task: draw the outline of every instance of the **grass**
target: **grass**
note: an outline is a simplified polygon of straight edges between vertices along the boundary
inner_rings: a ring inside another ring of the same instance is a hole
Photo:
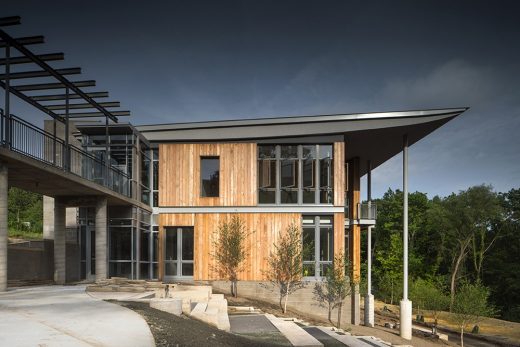
[[[43,234],[40,230],[40,232],[31,231],[21,230],[10,228],[9,227],[8,233],[8,237],[29,240],[40,240],[43,238]]]

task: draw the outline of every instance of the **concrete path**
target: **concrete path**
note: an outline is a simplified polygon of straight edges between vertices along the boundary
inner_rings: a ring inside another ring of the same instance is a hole
[[[155,346],[154,340],[146,321],[138,314],[120,306],[102,301],[91,297],[85,293],[85,286],[41,286],[37,287],[13,289],[0,294],[0,346],[20,347],[25,346],[129,346],[143,347]]]

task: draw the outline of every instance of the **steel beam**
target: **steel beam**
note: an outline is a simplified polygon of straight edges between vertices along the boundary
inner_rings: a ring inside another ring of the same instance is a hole
[[[15,89],[12,85],[9,89],[11,94],[12,94],[25,101],[36,108],[53,118],[58,120],[64,123],[64,119],[59,115],[50,110],[47,109],[42,105],[35,101],[34,101],[28,96]],[[0,87],[2,87],[5,91],[6,87],[6,84],[2,81],[0,81]]]
[[[95,108],[89,103],[78,103],[76,104],[69,104],[68,107],[70,109],[86,109]],[[50,110],[63,110],[67,108],[66,104],[59,104],[55,105],[46,105],[44,106]],[[101,102],[98,104],[104,107],[120,107],[120,102]]]
[[[22,79],[26,78],[47,77],[52,75],[49,72],[42,70],[38,71],[27,71],[12,73],[9,76],[10,79]],[[81,68],[77,67],[78,68],[70,68],[56,69],[55,71],[63,75],[81,74]],[[0,79],[4,80],[7,76],[4,74],[0,74]]]
[[[31,96],[31,99],[35,101],[50,101],[65,100],[66,98],[66,94],[48,94],[50,95],[45,95]],[[91,92],[89,93],[85,93],[88,95],[92,98],[105,98],[109,96],[109,92]],[[75,94],[71,94],[70,96],[69,94],[69,99],[81,99],[83,98],[79,95]]]
[[[21,23],[21,17],[19,16],[12,16],[10,17],[4,17],[0,18],[0,26],[6,26],[17,25]]]
[[[50,61],[63,60],[64,58],[64,53],[52,53],[50,54],[45,54],[37,55],[38,58],[44,61]],[[33,63],[33,62],[30,58],[23,56],[19,56],[15,57],[11,57],[9,62],[11,65],[16,64],[20,64]],[[0,65],[5,65],[6,61],[6,59],[1,59],[0,57]]]
[[[101,112],[82,112],[78,113],[69,113],[69,118],[81,118],[100,117],[105,117],[105,115]],[[113,115],[118,117],[123,116],[130,116],[130,111],[114,111],[110,113],[114,114]],[[57,115],[64,116],[64,114],[63,114],[59,114]]]
[[[36,90],[57,89],[61,89],[66,87],[66,85],[62,83],[42,83],[44,84],[39,84],[21,85],[13,86],[11,87],[19,91],[32,91]],[[70,82],[73,84],[78,87],[88,87],[95,86],[96,84],[97,83],[93,80],[85,80],[87,81],[82,81]]]
[[[46,63],[38,59],[33,53],[2,30],[0,30],[0,37],[7,43],[8,43],[22,54],[34,60],[34,62],[49,73],[73,92],[77,94],[82,96],[85,100],[93,105],[97,109],[112,120],[117,123],[117,118],[108,111],[101,106],[93,99],[89,97],[79,88],[69,81],[64,77],[58,73]]]
[[[18,51],[18,47],[15,46],[23,47],[23,45],[27,45],[38,44],[44,43],[44,36],[31,36],[29,37],[22,37],[14,39],[8,40],[2,39],[4,40],[0,40],[0,48],[3,48],[7,46],[7,45],[6,41],[15,42],[16,46],[13,44],[12,46],[16,48]]]

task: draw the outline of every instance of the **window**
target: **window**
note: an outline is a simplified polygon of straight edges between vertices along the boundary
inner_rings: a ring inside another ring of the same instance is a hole
[[[333,146],[329,144],[322,145],[258,145],[258,204],[333,204]]]
[[[334,257],[333,240],[333,229],[332,216],[303,216],[303,225],[302,242],[304,250],[303,267],[303,277],[313,277],[317,278],[325,276],[328,269],[332,266],[332,262]]]
[[[201,181],[201,197],[219,197],[219,174],[220,170],[219,157],[201,157],[200,167]]]

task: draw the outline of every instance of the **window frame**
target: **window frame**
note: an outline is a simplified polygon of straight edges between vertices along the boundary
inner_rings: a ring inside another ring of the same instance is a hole
[[[333,265],[334,255],[334,220],[333,215],[302,215],[302,232],[304,228],[314,228],[314,260],[303,260],[303,266],[307,265],[314,266],[314,276],[306,276],[302,274],[304,280],[310,281],[315,280],[319,280],[327,275],[321,273],[322,266],[326,265],[331,266]],[[321,236],[321,227],[330,227],[332,231],[331,235],[332,239],[332,251],[329,257],[331,260],[320,260]],[[312,224],[304,224],[304,219],[310,219],[314,219]],[[322,223],[321,219],[329,218],[330,223]],[[302,247],[305,247],[303,237],[303,231],[302,234]]]
[[[212,199],[221,197],[220,196],[220,174],[221,170],[220,161],[220,156],[216,155],[202,155],[200,156],[199,165],[199,185],[200,183],[199,196],[201,198],[208,198]],[[216,160],[214,159],[218,160],[218,171],[219,175],[218,178],[217,195],[203,195],[204,190],[203,189],[203,183],[202,168],[203,160],[206,160],[204,159]]]

